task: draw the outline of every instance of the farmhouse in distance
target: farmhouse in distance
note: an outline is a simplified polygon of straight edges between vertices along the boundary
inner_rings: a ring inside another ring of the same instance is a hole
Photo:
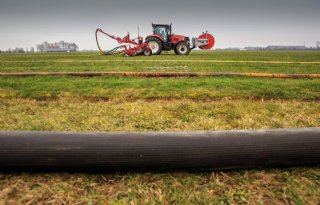
[[[53,43],[48,43],[46,40],[44,43],[40,44],[37,45],[37,51],[40,52],[76,52],[80,49],[79,48],[75,43],[70,43],[62,41]]]

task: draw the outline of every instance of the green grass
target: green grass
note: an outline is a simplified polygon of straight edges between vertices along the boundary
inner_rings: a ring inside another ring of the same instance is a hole
[[[8,72],[61,71],[147,71],[162,72],[179,71],[183,72],[200,71],[221,72],[225,71],[232,72],[260,72],[283,73],[320,73],[320,64],[314,64],[308,63],[304,64],[296,63],[291,64],[283,63],[272,64],[273,61],[286,62],[316,62],[320,62],[320,52],[231,52],[211,51],[207,52],[199,51],[194,51],[188,56],[176,56],[171,53],[158,56],[154,56],[148,57],[138,56],[134,58],[124,58],[120,55],[110,56],[102,56],[96,53],[75,53],[61,54],[57,53],[51,54],[44,53],[30,54],[0,54],[1,59],[0,68],[0,72]],[[267,61],[265,62],[227,62],[208,62],[204,61],[198,62],[173,61],[176,60],[213,60],[260,61]],[[163,62],[159,61],[153,62],[142,62],[138,60],[174,60],[169,62]]]
[[[77,61],[82,60],[109,60],[115,59],[124,61],[129,60],[142,60],[162,60],[160,59],[167,60],[229,60],[252,61],[286,61],[301,62],[299,61],[308,62],[320,62],[320,51],[258,51],[260,52],[252,51],[193,51],[187,56],[176,56],[173,52],[165,53],[159,56],[153,56],[147,57],[143,56],[139,56],[132,58],[124,58],[120,55],[106,56],[102,56],[98,53],[42,53],[28,54],[30,53],[22,54],[0,54],[1,59],[7,61],[46,61],[69,60],[73,60]]]
[[[113,77],[94,77],[90,78],[68,77],[0,77],[0,130],[52,130],[85,131],[162,131],[249,129],[270,128],[320,127],[320,79],[277,79],[238,77],[155,78]],[[288,169],[272,169],[219,172],[126,173],[101,174],[63,173],[0,173],[0,205],[5,204],[273,204],[320,204],[320,167],[296,167]],[[176,56],[171,53],[159,56],[127,58],[119,56],[102,56],[94,53],[0,54],[0,72],[47,71],[205,71],[262,72],[287,73],[320,73],[320,64],[302,64],[298,62],[320,62],[320,52],[258,52],[196,51],[187,56]],[[203,62],[135,62],[131,60],[203,60]],[[269,62],[218,62],[206,62],[204,60],[267,61]],[[293,64],[281,63],[273,64],[272,61],[297,62]],[[118,61],[100,61],[109,59]]]
[[[292,168],[287,170],[275,169],[223,172],[215,172],[187,173],[183,172],[175,173],[165,173],[161,174],[149,173],[140,174],[134,173],[120,174],[69,174],[65,173],[55,174],[7,174],[0,177],[0,203],[7,204],[48,204],[138,204],[268,204],[272,205],[277,204],[319,204],[319,192],[320,168]]]
[[[71,131],[172,131],[195,130],[215,130],[238,129],[284,128],[305,127],[315,127],[320,126],[320,103],[316,102],[282,101],[225,100],[213,101],[196,101],[185,99],[181,100],[154,100],[150,101],[140,100],[130,102],[121,100],[105,100],[73,98],[64,98],[52,100],[14,99],[0,99],[0,130],[48,130]]]
[[[289,99],[312,100],[320,99],[320,79],[274,79],[241,77],[205,77],[183,78],[156,78],[114,77],[94,77],[90,78],[68,77],[27,77],[23,78],[11,77],[0,77],[0,96],[5,97],[34,97],[38,98],[49,97],[80,96],[107,98],[116,98],[132,100],[139,99],[156,99],[171,98],[178,99],[185,98],[202,100],[209,99],[221,99],[225,98],[244,99],[259,99],[263,98],[268,99]]]
[[[232,72],[256,72],[260,73],[264,72],[273,73],[288,73],[292,74],[307,73],[320,73],[320,64],[283,64],[249,63],[250,62],[242,63],[226,63],[220,62],[218,63],[206,62],[141,62],[127,61],[119,63],[118,61],[106,62],[54,62],[47,62],[2,62],[0,66],[0,72],[59,72],[63,71],[67,72],[74,71],[110,71],[114,72],[121,71],[134,71],[165,72],[221,72],[225,71]]]

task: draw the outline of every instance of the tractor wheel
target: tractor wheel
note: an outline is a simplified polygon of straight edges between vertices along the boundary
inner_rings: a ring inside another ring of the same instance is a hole
[[[180,44],[179,42],[175,48],[175,53],[178,55],[188,55],[190,51],[190,47],[188,43],[186,42],[180,42]]]
[[[145,42],[146,43],[148,43],[151,49],[153,55],[157,55],[161,54],[163,48],[161,40],[158,40],[160,39],[153,37],[148,38]]]
[[[151,56],[152,54],[152,50],[150,48],[146,47],[145,49],[144,47],[143,54],[146,56]]]

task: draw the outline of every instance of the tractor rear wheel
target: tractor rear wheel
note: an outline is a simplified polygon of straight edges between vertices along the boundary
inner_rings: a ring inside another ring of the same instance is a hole
[[[158,40],[160,39],[153,37],[148,38],[145,42],[146,43],[148,43],[153,55],[157,55],[161,54],[163,48],[161,40]]]
[[[175,53],[178,55],[188,55],[190,51],[190,47],[188,43],[186,42],[181,42],[177,44],[175,48]]]

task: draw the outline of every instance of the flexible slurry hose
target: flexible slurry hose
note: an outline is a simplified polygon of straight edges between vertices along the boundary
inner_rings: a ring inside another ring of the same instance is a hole
[[[320,164],[320,128],[305,128],[303,129],[278,129],[247,131],[243,130],[235,131],[210,131],[188,132],[171,132],[119,133],[112,132],[108,133],[82,133],[60,132],[0,132],[0,171],[32,171],[36,170],[63,171],[99,171],[103,172],[112,171],[143,170],[201,170],[205,169],[214,170],[237,169],[269,167],[308,166]]]
[[[117,50],[122,48],[123,47],[125,46],[121,45],[123,46],[118,46],[108,51],[103,51],[100,46],[98,39],[98,32],[103,33],[103,34],[108,36],[109,37],[114,39],[113,37],[115,36],[112,36],[104,32],[100,29],[96,29],[95,35],[96,41],[97,46],[100,52],[105,55],[112,55],[117,54],[122,52],[120,51],[116,52]]]
[[[263,73],[244,73],[222,72],[9,72],[3,73],[5,72],[0,72],[0,76],[28,77],[29,76],[78,76],[83,77],[106,76],[128,76],[151,77],[186,77],[209,76],[241,76],[254,77],[277,78],[320,78],[320,74],[285,74]]]

